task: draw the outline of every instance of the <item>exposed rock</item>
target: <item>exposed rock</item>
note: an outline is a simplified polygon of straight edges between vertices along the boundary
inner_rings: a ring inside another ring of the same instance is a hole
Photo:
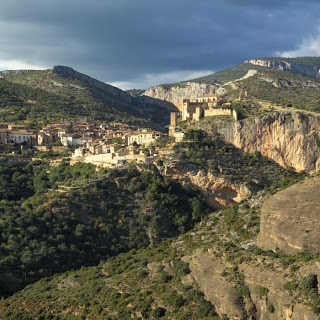
[[[285,279],[281,273],[268,269],[264,268],[260,265],[256,265],[254,266],[246,263],[240,264],[240,269],[244,276],[244,280],[250,291],[250,296],[256,308],[256,319],[263,320],[276,320],[280,319],[293,320],[298,320],[302,319],[309,320],[317,320],[318,317],[311,312],[305,305],[298,303],[290,293],[282,288],[285,283]],[[260,288],[264,288],[267,290],[266,295],[261,296]]]
[[[181,110],[182,104],[183,99],[194,99],[199,96],[206,94],[215,93],[219,86],[217,85],[204,83],[192,82],[184,82],[174,85],[162,85],[156,86],[146,90],[144,93],[144,95],[159,99],[168,101],[173,103],[177,107]]]
[[[287,79],[283,78],[283,79],[276,78],[272,78],[272,74],[271,76],[266,76],[263,73],[258,75],[259,79],[267,82],[271,83],[273,87],[278,88],[304,88],[320,90],[320,82],[312,79],[308,81],[308,78],[299,78],[297,79],[293,78]]]
[[[191,186],[199,189],[206,198],[209,204],[213,207],[219,209],[231,206],[252,195],[256,191],[253,186],[245,183],[235,182],[223,177],[216,176],[210,172],[208,172],[194,168],[194,170],[190,167],[185,167],[180,163],[176,163],[167,168],[165,174],[178,181],[186,187]]]
[[[297,112],[289,113],[277,113],[268,114],[262,117],[250,118],[236,122],[225,123],[216,127],[202,127],[209,135],[218,133],[222,136],[224,140],[233,144],[237,147],[251,153],[258,151],[264,156],[269,157],[282,166],[287,167],[293,167],[298,171],[303,170],[309,173],[313,173],[320,169],[320,116]]]
[[[256,70],[249,70],[247,74],[244,76],[238,79],[228,82],[227,82],[222,86],[225,86],[232,85],[234,89],[236,88],[235,83],[249,78],[257,74],[259,72]]]
[[[257,66],[265,67],[274,70],[281,71],[285,71],[300,74],[307,76],[316,78],[320,78],[320,72],[319,68],[314,67],[302,64],[291,63],[286,61],[282,61],[280,57],[279,60],[275,61],[276,60],[260,59],[253,59],[245,61],[245,63],[248,63]]]
[[[261,248],[275,250],[278,248],[289,254],[301,252],[307,252],[316,253],[320,252],[320,235],[319,231],[320,219],[320,199],[319,195],[320,183],[320,176],[307,179],[302,183],[297,184],[277,193],[268,199],[262,206],[260,232],[258,238],[258,244]]]
[[[190,257],[184,257],[183,260],[189,263],[191,274],[194,280],[204,294],[207,300],[209,300],[215,307],[216,312],[220,315],[227,315],[229,319],[248,319],[243,298],[239,294],[233,285],[225,278],[221,275],[226,267],[222,260],[207,252],[203,254],[202,250],[198,250]]]

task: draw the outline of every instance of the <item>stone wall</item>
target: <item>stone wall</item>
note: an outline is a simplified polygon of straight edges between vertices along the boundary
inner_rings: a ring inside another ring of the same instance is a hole
[[[204,117],[214,116],[223,115],[229,115],[233,117],[236,122],[238,119],[238,115],[236,111],[232,109],[228,109],[216,108],[214,109],[210,109],[204,110]]]

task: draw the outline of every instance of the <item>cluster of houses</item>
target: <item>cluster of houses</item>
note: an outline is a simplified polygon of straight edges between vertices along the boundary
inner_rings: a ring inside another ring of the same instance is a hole
[[[157,140],[164,136],[162,132],[153,131],[149,129],[140,129],[138,130],[108,130],[100,138],[89,141],[84,145],[76,149],[72,156],[71,164],[75,162],[82,162],[91,163],[99,167],[116,167],[127,162],[150,163],[155,159],[156,155],[151,147]]]
[[[25,144],[35,146],[48,145],[60,141],[62,146],[70,147],[85,146],[90,145],[91,150],[94,145],[98,146],[102,143],[108,145],[116,141],[120,143],[129,145],[134,143],[147,146],[162,136],[162,133],[148,129],[143,129],[137,130],[133,127],[122,123],[102,124],[99,125],[94,122],[86,120],[75,122],[68,121],[60,123],[51,123],[39,130],[30,130],[24,125],[0,123],[0,144],[16,143],[21,144]]]
[[[31,145],[36,146],[43,146],[55,144],[75,148],[72,158],[71,163],[80,162],[91,163],[101,167],[115,167],[125,163],[133,161],[143,163],[150,163],[156,159],[155,149],[152,145],[165,134],[149,129],[137,129],[129,125],[120,123],[102,124],[98,124],[95,122],[84,119],[75,123],[70,121],[51,123],[44,127],[39,131],[31,130],[24,125],[0,123],[0,144],[14,143]],[[181,112],[181,120],[189,122],[198,121],[204,117],[220,115],[227,115],[232,116],[236,122],[238,118],[237,113],[224,98],[216,94],[207,94],[196,98],[192,101],[188,99],[183,100],[183,104]],[[170,116],[169,136],[177,142],[184,140],[184,132],[177,125],[177,113],[172,112]]]
[[[155,157],[153,145],[158,139],[167,135],[160,132],[149,129],[137,129],[131,126],[121,123],[103,124],[98,124],[92,121],[83,120],[75,123],[68,121],[60,123],[51,123],[39,130],[40,131],[30,130],[24,125],[6,124],[0,124],[0,143],[4,145],[10,143],[25,144],[35,146],[44,146],[60,142],[62,146],[75,148],[71,163],[78,162],[85,162],[94,164],[101,167],[114,167],[132,161],[147,163],[151,162]]]
[[[33,130],[28,129],[27,127],[23,125],[13,124],[4,123],[0,123],[0,144],[4,144],[11,143],[26,144],[33,145],[37,144],[37,132]]]

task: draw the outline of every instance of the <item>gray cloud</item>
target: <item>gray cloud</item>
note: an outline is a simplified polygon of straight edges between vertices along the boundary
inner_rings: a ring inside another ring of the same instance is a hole
[[[80,71],[107,82],[132,84],[139,79],[139,85],[146,86],[154,85],[153,81],[160,79],[156,74],[165,75],[186,71],[198,73],[221,69],[254,57],[274,55],[278,52],[291,52],[298,48],[308,37],[316,37],[318,33],[320,3],[316,1],[304,1],[292,0],[289,4],[282,1],[227,0],[222,2],[217,0],[164,0],[160,1],[138,0],[71,0],[67,1],[31,0],[2,0],[0,15],[0,68],[13,65],[48,67],[58,64],[69,65]]]

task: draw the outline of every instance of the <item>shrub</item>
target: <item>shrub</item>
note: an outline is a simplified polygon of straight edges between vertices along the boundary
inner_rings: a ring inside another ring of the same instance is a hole
[[[164,315],[165,317],[166,309],[161,307],[160,307],[155,308],[153,311],[152,309],[151,316],[156,319],[163,317]]]
[[[189,264],[181,260],[177,259],[174,262],[174,273],[179,276],[183,276],[189,273],[190,273]]]
[[[305,277],[303,277],[300,281],[301,286],[302,290],[309,291],[312,289],[317,289],[318,285],[317,275],[313,274],[310,274]]]
[[[275,312],[275,308],[273,304],[270,302],[269,301],[267,305],[267,309],[270,313],[274,313]]]
[[[287,290],[293,291],[297,289],[298,288],[298,284],[294,281],[292,281],[285,283],[283,286],[283,287],[286,291]]]
[[[263,287],[260,286],[259,289],[259,298],[262,299],[262,297],[267,296],[267,294],[269,290],[267,288]]]

